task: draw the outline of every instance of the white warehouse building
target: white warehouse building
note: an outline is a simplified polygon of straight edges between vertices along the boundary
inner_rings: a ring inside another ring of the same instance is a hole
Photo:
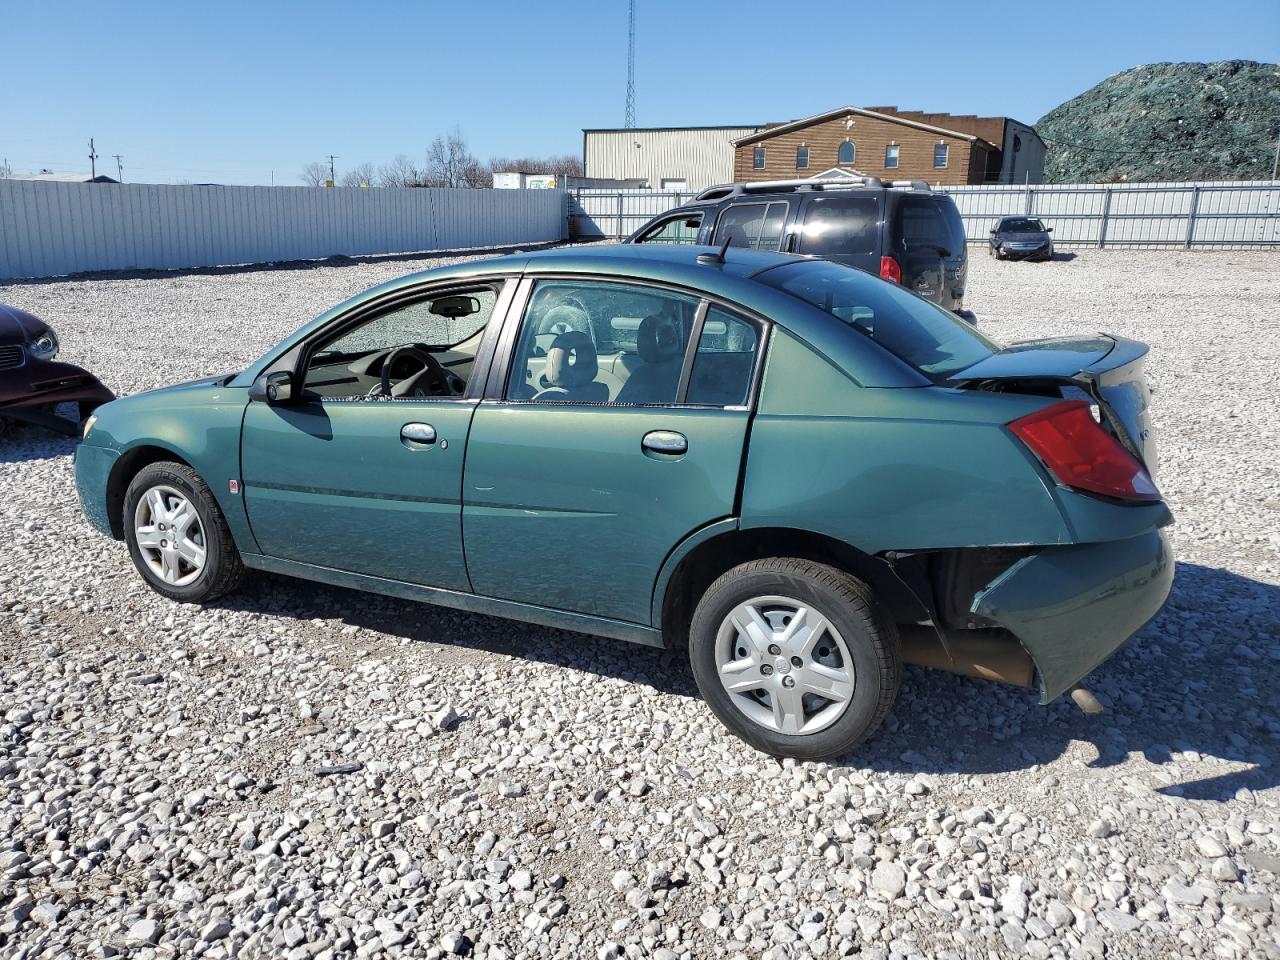
[[[583,157],[586,177],[620,180],[643,180],[649,190],[699,191],[711,185],[732,182],[734,178],[734,140],[759,132],[764,124],[731,126],[650,128],[601,128],[584,130]]]

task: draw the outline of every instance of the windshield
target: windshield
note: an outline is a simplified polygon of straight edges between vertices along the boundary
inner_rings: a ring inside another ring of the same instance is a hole
[[[1008,219],[1001,222],[1000,230],[1004,232],[1044,232],[1044,226],[1038,219],[1022,218]]]
[[[770,269],[756,276],[757,280],[785,292],[824,311],[933,379],[943,379],[999,351],[1000,345],[982,335],[965,320],[893,284],[882,281],[856,269],[826,261],[806,261]]]

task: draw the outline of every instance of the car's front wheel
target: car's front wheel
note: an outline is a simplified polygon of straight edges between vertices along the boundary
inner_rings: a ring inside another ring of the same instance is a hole
[[[157,462],[144,467],[133,479],[125,494],[123,523],[129,550],[136,568],[151,587],[167,598],[182,602],[203,603],[235,590],[243,578],[244,568],[224,518],[211,491],[198,474],[185,465],[173,462]]]
[[[688,648],[694,676],[704,698],[730,731],[766,754],[821,760],[847,751],[877,728],[894,702],[901,675],[901,660],[895,624],[883,614],[865,583],[836,568],[807,560],[775,558],[744,563],[725,573],[708,589],[693,615]]]

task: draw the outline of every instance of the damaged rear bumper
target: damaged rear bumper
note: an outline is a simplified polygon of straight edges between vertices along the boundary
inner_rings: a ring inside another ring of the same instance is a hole
[[[1155,530],[1126,540],[1046,548],[1015,563],[975,596],[971,612],[1010,631],[1035,662],[1043,704],[1066,692],[1119,648],[1159,612],[1170,592],[1175,564],[1165,531]]]

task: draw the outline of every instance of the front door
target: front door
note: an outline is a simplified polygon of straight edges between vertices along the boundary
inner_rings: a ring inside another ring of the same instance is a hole
[[[302,394],[294,403],[251,402],[246,410],[242,438],[242,471],[246,509],[259,549],[268,556],[423,585],[462,590],[470,589],[462,550],[461,497],[463,458],[479,391],[473,380],[483,376],[487,324],[496,311],[501,284],[481,284],[430,293],[343,324],[309,349],[297,382]]]
[[[472,422],[466,465],[463,520],[468,566],[475,593],[648,625],[655,579],[669,551],[693,530],[733,514],[763,327],[725,309],[661,287],[591,280],[544,280],[534,285],[511,353],[513,360],[505,386],[498,377]]]

